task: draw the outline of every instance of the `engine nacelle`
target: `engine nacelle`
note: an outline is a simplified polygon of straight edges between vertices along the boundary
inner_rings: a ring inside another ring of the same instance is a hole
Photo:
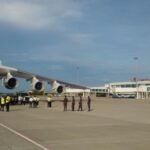
[[[64,92],[65,88],[65,87],[66,86],[62,85],[56,81],[54,81],[52,85],[52,90],[57,93],[60,94]]]
[[[8,73],[6,77],[3,78],[3,86],[4,84],[5,88],[10,89],[14,89],[16,87],[17,83],[17,79],[14,77],[9,73]]]
[[[36,78],[34,77],[32,80],[32,90],[35,91],[42,91],[43,89],[43,83]]]

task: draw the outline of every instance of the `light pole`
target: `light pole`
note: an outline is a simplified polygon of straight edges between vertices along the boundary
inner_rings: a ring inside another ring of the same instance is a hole
[[[136,97],[138,100],[139,96],[139,92],[138,79],[138,57],[134,57],[133,59],[134,59],[136,63],[135,64],[135,75],[136,89]]]
[[[137,57],[132,58],[134,59],[136,63],[135,64],[135,79],[137,82],[138,78],[138,59],[140,58]]]

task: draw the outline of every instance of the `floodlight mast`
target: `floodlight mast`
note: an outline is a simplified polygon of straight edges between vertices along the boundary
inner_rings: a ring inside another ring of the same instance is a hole
[[[137,57],[132,58],[134,59],[136,63],[135,64],[135,75],[136,89],[136,97],[138,100],[139,96],[139,91],[138,78],[138,59],[140,58]]]

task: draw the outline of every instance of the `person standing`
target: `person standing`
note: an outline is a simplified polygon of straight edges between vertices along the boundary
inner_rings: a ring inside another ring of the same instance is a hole
[[[23,98],[20,94],[18,97],[18,104],[22,105],[23,99]]]
[[[33,96],[33,106],[35,109],[36,105],[36,96]]]
[[[81,95],[80,97],[78,109],[79,112],[80,110],[83,111],[82,104],[82,100],[83,102],[82,97]]]
[[[11,97],[11,104],[14,105],[15,103],[15,98],[13,97]]]
[[[72,106],[72,111],[74,111],[75,107],[75,99],[73,95],[72,97],[72,101],[71,108]]]
[[[67,107],[68,99],[66,95],[63,102],[64,104],[64,111],[67,111]]]
[[[1,111],[4,111],[5,101],[5,99],[2,95],[1,97]]]
[[[91,109],[91,99],[89,95],[88,97],[87,103],[88,109],[89,112]]]
[[[47,98],[47,105],[48,107],[52,107],[52,98],[50,94]]]
[[[9,112],[10,100],[10,96],[7,96],[6,99],[6,111]]]
[[[39,103],[39,97],[36,97],[36,107],[38,107]]]
[[[33,100],[32,96],[30,96],[29,101],[29,107],[32,108]]]
[[[0,98],[0,112],[1,110],[1,96]]]

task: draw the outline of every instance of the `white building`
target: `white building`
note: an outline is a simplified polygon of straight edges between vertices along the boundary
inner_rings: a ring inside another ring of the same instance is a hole
[[[104,86],[107,87],[108,91],[108,94],[111,95],[116,95],[128,97],[129,96],[135,96],[135,98],[140,99],[140,98],[142,99],[146,99],[150,97],[150,81],[134,81],[130,82],[122,82],[110,83]]]
[[[105,84],[103,87],[92,87],[91,89],[91,93],[95,95],[96,96],[105,96],[120,97],[133,98],[142,99],[146,99],[150,98],[150,81],[148,80],[146,81],[138,81],[134,82],[136,81],[122,82],[117,82]]]
[[[66,94],[64,95],[73,96],[77,96],[82,95],[83,97],[86,96],[90,95],[90,89],[78,89],[70,88],[66,88],[64,92]]]
[[[106,97],[108,95],[108,91],[107,87],[91,87],[91,94],[96,96],[97,97]]]

